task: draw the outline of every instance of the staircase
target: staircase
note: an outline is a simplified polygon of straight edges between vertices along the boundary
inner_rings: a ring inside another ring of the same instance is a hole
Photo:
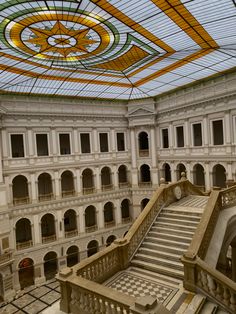
[[[131,261],[131,265],[137,268],[145,269],[157,273],[166,275],[172,277],[172,278],[183,279],[184,274],[183,269],[183,265],[179,259],[188,248],[192,239],[192,237],[201,218],[202,213],[207,203],[208,197],[204,196],[194,196],[196,195],[186,197],[177,202],[174,203],[163,209],[152,226],[138,250]]]

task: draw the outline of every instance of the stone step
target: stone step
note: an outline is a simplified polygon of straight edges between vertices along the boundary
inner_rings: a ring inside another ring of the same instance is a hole
[[[189,209],[188,207],[175,206],[171,206],[171,204],[169,207],[165,207],[161,212],[166,212],[176,214],[186,215],[195,217],[199,217],[199,219],[202,215],[203,209],[192,209],[194,208]]]
[[[183,279],[184,274],[183,270],[175,269],[159,264],[154,264],[151,262],[142,261],[135,258],[131,261],[131,265],[145,269],[154,272],[152,273],[157,273],[163,275],[163,274],[171,277],[176,278]]]
[[[164,284],[170,284],[170,285],[175,287],[178,288],[181,283],[182,285],[182,280],[179,280],[179,279],[167,276],[164,275],[159,273],[154,273],[154,272],[143,268],[137,267],[129,267],[129,269],[128,270],[135,274],[139,274],[144,275],[151,278],[151,279],[155,279]]]
[[[190,303],[187,307],[183,314],[190,314],[199,313],[201,310],[206,300],[206,297],[200,294],[195,294],[193,298]],[[180,313],[176,312],[179,314],[182,314]]]
[[[162,211],[158,217],[164,217],[170,219],[177,219],[194,221],[198,223],[200,222],[201,215],[197,216],[193,215],[183,214],[176,212],[174,212]]]
[[[138,260],[150,263],[153,263],[158,265],[162,265],[166,267],[173,268],[174,271],[176,269],[184,271],[183,270],[183,264],[179,261],[174,261],[169,259],[158,257],[156,257],[139,253],[138,251],[135,255],[135,259]]]
[[[183,253],[187,250],[188,246],[189,245],[185,245],[185,248],[179,247],[178,242],[176,245],[172,244],[172,246],[168,245],[168,243],[165,245],[160,244],[158,240],[157,243],[153,243],[145,240],[144,241],[141,246],[141,248],[146,248],[154,250],[159,251],[167,252],[175,254],[183,255]]]
[[[138,251],[139,254],[141,254],[152,257],[160,258],[169,260],[177,262],[179,262],[182,255],[178,253],[179,254],[175,254],[168,252],[167,252],[163,250],[155,250],[143,247],[144,246],[141,246]]]
[[[187,238],[192,239],[194,232],[184,231],[186,230],[175,229],[169,226],[162,226],[156,225],[152,227],[148,234],[149,236],[149,234],[155,237],[158,237],[158,234],[162,233],[166,234],[170,234],[180,236],[180,237],[182,236]]]
[[[187,231],[193,233],[195,232],[196,228],[197,227],[186,226],[178,224],[177,223],[173,224],[166,222],[159,222],[158,220],[154,222],[153,227],[163,227],[170,228],[176,230]]]
[[[198,225],[199,221],[193,221],[188,219],[171,218],[164,216],[159,216],[156,221],[156,222],[161,223],[159,222],[163,223],[163,222],[167,224],[174,225],[191,227],[196,229],[197,225]]]
[[[173,206],[191,207],[201,208],[204,208],[206,205],[209,198],[208,196],[195,196],[191,195],[186,197],[185,197],[178,201],[170,205]]]
[[[163,231],[158,233],[156,232],[149,232],[146,238],[145,236],[145,239],[147,239],[154,243],[166,243],[167,241],[171,244],[172,243],[175,245],[180,244],[180,247],[182,243],[183,245],[188,247],[191,242],[192,237],[187,236],[189,237],[173,234],[168,234],[167,232],[163,232]]]
[[[218,306],[215,304],[207,300],[204,304],[200,312],[202,314],[214,314],[218,312]]]

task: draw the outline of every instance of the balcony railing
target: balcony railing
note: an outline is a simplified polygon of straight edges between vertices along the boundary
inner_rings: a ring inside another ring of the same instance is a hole
[[[42,243],[45,243],[43,244],[56,241],[56,235],[55,234],[53,235],[47,236],[43,236],[42,239]]]
[[[139,187],[143,188],[150,187],[152,186],[152,182],[139,182]]]
[[[75,190],[69,190],[65,191],[62,191],[62,195],[63,199],[65,197],[70,197],[75,195]]]
[[[120,182],[119,184],[119,188],[126,188],[130,187],[130,183],[128,182]]]
[[[108,184],[110,185],[102,185],[102,191],[112,190],[113,188],[113,184]]]
[[[105,228],[109,228],[115,226],[115,221],[113,220],[114,221],[105,222]]]
[[[0,256],[0,265],[9,261],[12,259],[12,252],[8,252],[4,253],[1,255]]]
[[[14,197],[13,200],[13,205],[18,206],[16,205],[28,204],[29,202],[29,196],[24,196],[26,197]]]
[[[32,239],[27,241],[21,242],[17,242],[16,244],[16,248],[17,250],[21,250],[26,249],[33,246],[33,242]]]
[[[149,155],[149,150],[147,149],[143,150],[139,150],[139,156],[142,157],[148,157]]]
[[[132,221],[132,218],[130,217],[124,217],[126,218],[122,218],[122,222],[123,224],[128,223]]]
[[[85,227],[85,231],[86,233],[90,233],[95,231],[99,228],[98,227],[97,225],[92,225],[94,226]]]
[[[83,193],[84,195],[96,193],[94,192],[96,191],[94,187],[90,187],[88,188],[83,188]]]
[[[78,235],[78,231],[79,230],[75,229],[70,231],[65,231],[65,238],[67,238],[74,237]]]
[[[53,199],[53,193],[48,193],[50,194],[41,194],[38,196],[38,200],[41,202],[42,201],[47,201]]]

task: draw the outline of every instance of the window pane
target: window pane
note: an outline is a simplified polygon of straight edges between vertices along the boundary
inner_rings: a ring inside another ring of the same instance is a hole
[[[224,143],[223,136],[223,121],[221,120],[216,120],[218,121],[213,121],[213,144],[216,145],[222,145]]]
[[[117,150],[120,151],[124,151],[125,149],[124,134],[125,133],[117,133]]]
[[[69,134],[59,134],[60,148],[60,153],[61,155],[70,154],[70,139]]]
[[[36,139],[37,151],[37,155],[40,156],[48,156],[48,143],[47,134],[36,134]]]
[[[84,153],[90,153],[90,138],[89,133],[82,133],[80,134],[81,146],[81,152]]]
[[[194,146],[202,146],[202,130],[201,125],[199,122],[198,124],[194,124],[193,127],[193,138]]]
[[[11,137],[11,143],[12,153],[12,157],[16,158],[19,157],[24,157],[24,149],[23,138],[23,134],[12,134]]]
[[[183,126],[178,127],[176,128],[177,136],[177,147],[184,147],[184,139]]]
[[[163,129],[162,132],[163,148],[168,148],[169,146],[168,131],[168,129]]]
[[[107,133],[99,133],[100,145],[100,151],[103,152],[108,152],[108,137]]]

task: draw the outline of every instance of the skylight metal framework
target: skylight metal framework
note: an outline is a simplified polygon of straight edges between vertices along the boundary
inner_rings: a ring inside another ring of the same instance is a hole
[[[12,93],[58,95],[99,98],[122,99],[132,99],[153,96],[236,67],[236,6],[234,0],[128,0],[84,0],[78,1],[68,0],[62,1],[0,0],[0,91]]]

